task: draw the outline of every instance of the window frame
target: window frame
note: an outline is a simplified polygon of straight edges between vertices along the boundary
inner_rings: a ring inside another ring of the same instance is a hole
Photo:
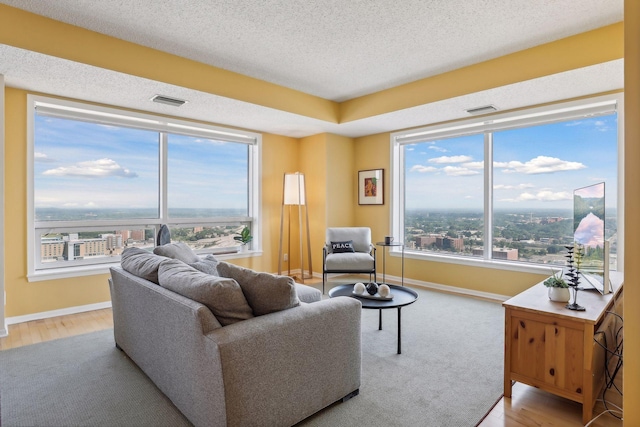
[[[414,143],[473,134],[485,134],[484,169],[484,254],[482,258],[458,256],[449,254],[404,250],[404,257],[430,261],[540,274],[548,274],[550,266],[520,261],[503,261],[492,258],[493,228],[493,134],[489,133],[503,130],[521,128],[603,114],[617,112],[618,116],[617,131],[618,162],[617,179],[617,270],[623,271],[624,265],[624,105],[622,92],[571,101],[563,101],[553,104],[461,120],[391,133],[390,138],[391,180],[390,229],[395,237],[404,243],[405,235],[404,219],[405,205],[404,182],[405,167],[403,146]],[[392,256],[400,256],[400,248],[393,248],[389,251]]]
[[[120,263],[119,255],[102,260],[74,261],[72,265],[51,267],[43,266],[40,251],[40,238],[43,233],[54,230],[59,232],[102,231],[134,227],[155,229],[155,235],[162,224],[173,226],[205,226],[237,224],[250,226],[253,237],[251,250],[230,254],[218,255],[223,259],[257,256],[262,254],[261,233],[261,186],[260,182],[262,135],[258,133],[198,123],[172,118],[67,100],[57,99],[28,93],[27,98],[27,266],[27,280],[36,281],[108,273],[110,267]],[[36,114],[48,115],[68,119],[157,131],[159,135],[159,209],[158,218],[149,218],[114,220],[70,221],[35,221],[34,183],[35,121]],[[248,211],[246,217],[181,218],[169,218],[167,201],[168,185],[168,134],[176,134],[246,144],[248,148]],[[202,254],[216,252],[211,250],[195,251]]]

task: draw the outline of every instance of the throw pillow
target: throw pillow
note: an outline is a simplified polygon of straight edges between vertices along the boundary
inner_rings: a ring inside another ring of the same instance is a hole
[[[159,268],[158,274],[160,286],[203,304],[209,308],[216,317],[220,324],[224,326],[254,317],[251,309],[238,283],[234,280],[210,275],[199,271],[178,260],[169,259],[162,263]]]
[[[218,266],[218,271],[221,276],[235,279],[239,284],[249,304],[253,310],[254,315],[258,316],[291,308],[300,305],[295,286],[294,280],[287,276],[279,276],[268,273],[260,273],[250,269],[242,268],[226,262],[220,262]]]
[[[338,253],[355,252],[352,239],[348,241],[336,242],[331,242],[331,247],[332,253]]]
[[[153,251],[155,254],[163,256],[170,258],[177,259],[186,263],[194,263],[200,260],[200,257],[186,244],[182,242],[177,242],[155,247]]]
[[[213,255],[209,254],[205,258],[193,263],[187,263],[192,267],[204,273],[211,274],[209,275],[219,276],[217,269],[217,266],[219,262]]]
[[[146,250],[135,247],[131,247],[125,249],[121,255],[121,265],[124,270],[139,277],[152,282],[158,285],[158,271],[160,264],[169,258],[156,255]]]

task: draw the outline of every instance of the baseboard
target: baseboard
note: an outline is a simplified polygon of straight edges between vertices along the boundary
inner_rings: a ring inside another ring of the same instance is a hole
[[[470,289],[444,285],[428,282],[418,281],[410,279],[405,279],[403,283],[420,287],[451,293],[480,298],[501,302],[508,300],[512,296],[509,296],[498,294],[480,291]]]
[[[5,323],[3,329],[0,329],[0,338],[8,336],[8,326],[5,320]]]
[[[105,302],[71,307],[49,311],[30,314],[21,316],[9,317],[5,319],[5,331],[7,333],[6,326],[35,320],[39,320],[54,317],[85,312],[107,308],[111,308],[112,304],[110,300]]]

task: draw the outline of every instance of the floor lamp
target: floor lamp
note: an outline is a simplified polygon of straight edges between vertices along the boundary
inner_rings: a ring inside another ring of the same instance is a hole
[[[298,206],[299,242],[300,266],[302,283],[304,283],[304,278],[312,278],[311,250],[310,241],[308,211],[306,203],[306,191],[304,174],[297,172],[285,174],[283,182],[283,195],[281,211],[280,236],[278,270],[278,274],[282,274],[283,248],[283,233],[285,210],[285,205],[288,210],[287,254],[291,255],[291,222],[292,206]],[[303,225],[302,216],[303,206],[305,211],[306,223],[306,233],[308,264],[309,268],[308,272],[308,276],[305,277],[303,243]],[[288,264],[288,275],[291,276],[290,261]]]

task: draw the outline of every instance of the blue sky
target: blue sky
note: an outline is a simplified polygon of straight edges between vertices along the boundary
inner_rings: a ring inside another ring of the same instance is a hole
[[[605,116],[504,131],[494,133],[494,208],[499,209],[571,209],[573,205],[573,190],[600,182],[606,182],[606,203],[608,207],[616,206],[617,154],[617,119],[616,114]],[[407,146],[406,165],[407,209],[425,209],[434,208],[483,210],[483,196],[484,138],[482,134],[422,143]]]
[[[105,208],[154,208],[158,207],[159,169],[158,151],[159,144],[157,132],[82,122],[36,115],[36,135],[34,147],[35,207],[80,208],[100,209]],[[248,147],[243,144],[228,143],[178,135],[169,135],[169,208],[222,208],[247,209],[247,185]]]

